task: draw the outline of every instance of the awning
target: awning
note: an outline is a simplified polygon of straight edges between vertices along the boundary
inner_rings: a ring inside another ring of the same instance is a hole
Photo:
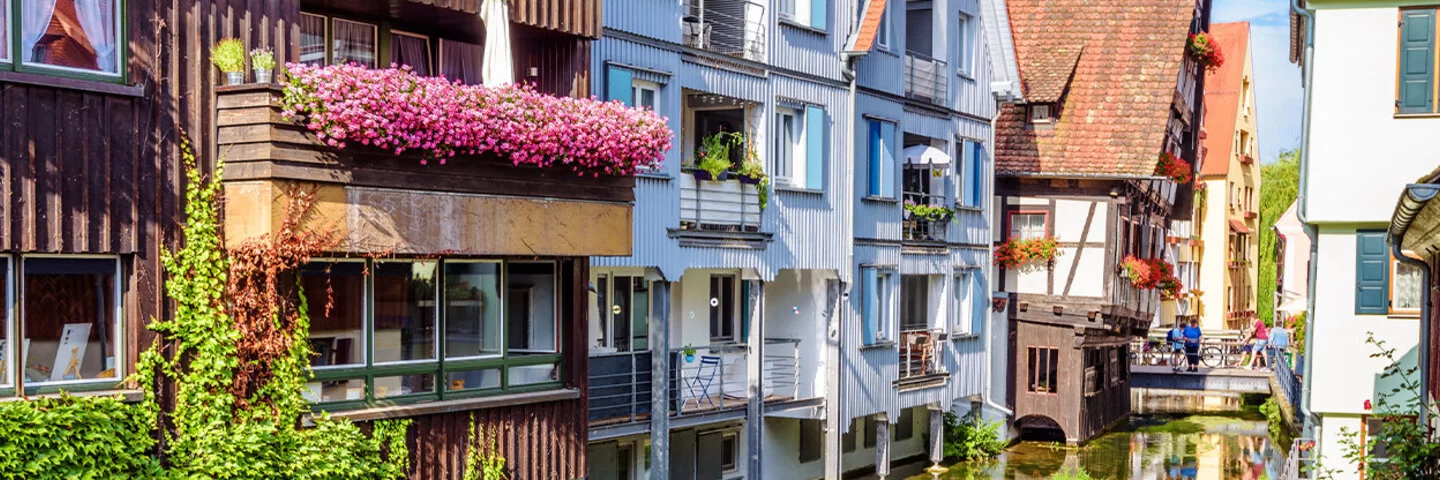
[[[930,145],[915,145],[904,149],[905,165],[926,165],[938,167],[949,167],[952,158],[943,150]]]
[[[1229,222],[1231,229],[1238,233],[1245,234],[1251,233],[1250,231],[1241,220],[1231,219]]]

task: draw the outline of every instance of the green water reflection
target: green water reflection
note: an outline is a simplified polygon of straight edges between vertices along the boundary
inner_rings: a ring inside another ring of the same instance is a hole
[[[1078,448],[1035,442],[1020,443],[993,460],[949,465],[950,471],[938,478],[952,480],[993,479],[1044,479],[1076,467],[1083,467],[1093,478],[1118,480],[1143,479],[1251,480],[1268,478],[1282,462],[1272,447],[1264,417],[1249,413],[1229,415],[1199,415],[1181,416],[1139,415],[1131,417],[1129,423]],[[926,473],[907,477],[913,480],[934,478]]]

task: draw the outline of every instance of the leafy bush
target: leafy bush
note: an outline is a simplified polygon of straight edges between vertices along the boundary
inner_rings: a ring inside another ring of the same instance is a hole
[[[1072,467],[1061,471],[1052,476],[1050,480],[1093,480],[1093,477],[1082,467]]]
[[[151,454],[156,441],[151,437],[153,420],[136,406],[124,403],[119,397],[78,397],[63,395],[58,398],[45,398],[0,403],[0,470],[0,479],[88,478],[158,478],[162,473],[159,460]]]
[[[232,38],[222,40],[211,49],[212,62],[223,72],[240,72],[244,70],[245,62],[245,51],[243,43],[239,39]]]
[[[1371,332],[1366,341],[1378,349],[1371,357],[1385,359],[1390,363],[1381,374],[1380,379],[1398,382],[1399,386],[1378,394],[1373,404],[1365,400],[1364,409],[1373,410],[1372,417],[1380,419],[1380,429],[1368,432],[1363,442],[1358,432],[1341,427],[1344,458],[1352,465],[1361,465],[1365,478],[1373,480],[1440,480],[1440,443],[1433,440],[1437,432],[1430,426],[1419,422],[1415,416],[1423,409],[1427,409],[1430,416],[1440,415],[1440,409],[1431,404],[1422,405],[1419,399],[1425,397],[1418,374],[1419,367],[1403,367],[1394,352],[1383,340],[1377,340]],[[1368,454],[1381,444],[1385,453],[1383,457]]]
[[[946,458],[957,461],[967,461],[992,457],[1000,453],[1009,443],[1001,437],[1000,429],[1004,426],[1002,422],[986,422],[973,413],[963,417],[947,412],[945,416],[944,453]]]

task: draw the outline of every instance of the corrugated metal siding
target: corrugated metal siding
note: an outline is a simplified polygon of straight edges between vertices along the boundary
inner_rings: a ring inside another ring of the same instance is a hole
[[[854,237],[861,239],[881,239],[898,241],[901,237],[902,214],[898,203],[869,200],[865,200],[869,183],[868,156],[870,140],[867,122],[871,117],[896,122],[899,131],[903,131],[905,126],[900,123],[905,114],[901,103],[870,94],[859,93],[856,100],[857,111],[854,115],[855,127],[852,140],[855,144],[856,159],[853,173],[855,196],[852,200],[854,207]],[[900,145],[895,145],[896,164],[894,191],[898,192],[902,189],[898,170],[903,159]]]
[[[951,356],[949,365],[951,376],[950,394],[952,399],[963,399],[969,396],[981,394],[985,377],[986,355],[983,337],[970,337],[965,339],[952,341],[950,345]],[[944,404],[949,405],[948,401]]]
[[[996,112],[996,104],[990,90],[992,79],[996,78],[991,68],[988,32],[981,31],[983,23],[991,23],[982,20],[979,0],[950,0],[958,5],[958,11],[970,16],[970,24],[969,45],[974,47],[971,52],[972,57],[968,76],[952,75],[951,80],[951,108],[963,113],[984,118],[992,118]],[[951,46],[958,43],[958,29],[951,28],[947,33]],[[952,66],[959,61],[959,51],[950,56]],[[958,24],[958,16],[956,21],[947,24]]]
[[[412,468],[409,478],[416,480],[455,479],[462,478],[472,437],[477,437],[474,443],[480,447],[494,435],[497,453],[505,458],[508,478],[521,479],[569,479],[582,478],[588,474],[586,451],[587,432],[584,401],[574,400],[473,411],[478,437],[470,428],[471,412],[459,412],[415,417],[407,438]]]
[[[680,45],[682,38],[681,20],[684,15],[684,0],[675,0],[659,2],[652,0],[606,0],[603,27]]]
[[[827,5],[827,27],[823,33],[780,23],[778,11],[778,2],[772,4],[776,13],[771,15],[772,23],[770,37],[769,63],[778,67],[835,80],[842,80],[841,71],[844,66],[836,53],[842,50],[854,24],[857,0],[835,0]]]

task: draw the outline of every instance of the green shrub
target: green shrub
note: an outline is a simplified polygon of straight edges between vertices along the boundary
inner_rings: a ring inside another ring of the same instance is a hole
[[[1093,480],[1094,478],[1082,467],[1072,467],[1061,471],[1052,476],[1050,480]]]
[[[967,461],[992,457],[998,454],[1008,445],[1007,441],[1001,438],[1000,430],[1004,424],[1000,422],[986,422],[973,413],[963,417],[947,412],[945,416],[944,454],[946,458],[958,461]]]
[[[240,72],[244,70],[245,64],[245,51],[243,43],[238,39],[231,38],[222,40],[211,49],[212,62],[223,72]]]
[[[0,479],[112,478],[158,478],[163,474],[158,460],[153,456],[152,419],[134,405],[124,403],[119,397],[78,397],[63,395],[58,398],[45,398],[0,403],[0,470]]]

